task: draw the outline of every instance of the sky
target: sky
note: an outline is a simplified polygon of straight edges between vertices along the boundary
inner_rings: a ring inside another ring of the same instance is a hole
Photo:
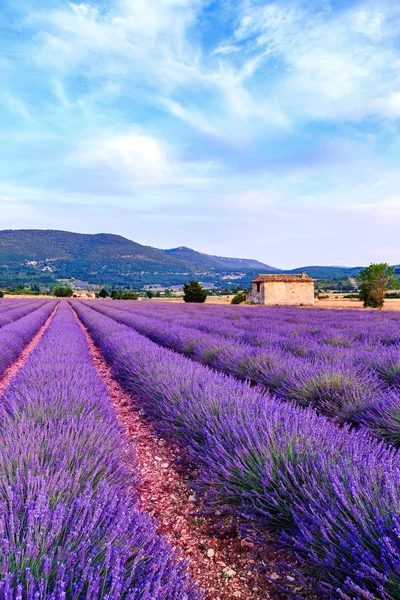
[[[163,248],[187,246],[203,252],[226,256],[254,258],[286,270],[305,265],[364,265],[374,262],[400,263],[400,5],[399,1],[295,0],[110,0],[77,3],[60,0],[0,0],[0,229],[59,229],[86,233],[113,232],[143,244]]]

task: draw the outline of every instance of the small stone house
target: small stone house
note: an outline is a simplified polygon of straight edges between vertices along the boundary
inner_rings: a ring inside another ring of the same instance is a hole
[[[259,274],[252,282],[251,302],[254,304],[271,305],[299,305],[310,306],[314,305],[314,280],[303,271],[301,274]]]

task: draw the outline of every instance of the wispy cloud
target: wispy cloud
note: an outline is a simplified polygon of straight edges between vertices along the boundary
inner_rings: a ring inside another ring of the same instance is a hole
[[[206,0],[116,0],[90,2],[47,0],[16,3],[6,0],[0,41],[2,90],[0,118],[0,141],[6,150],[0,163],[0,201],[4,226],[36,224],[85,229],[78,218],[97,230],[113,229],[146,243],[170,245],[197,243],[197,248],[227,254],[250,254],[276,265],[295,266],[319,250],[314,262],[357,263],[366,251],[356,226],[374,229],[374,253],[389,247],[387,232],[393,233],[392,221],[398,219],[400,86],[400,7],[392,0],[360,0],[343,3],[297,0],[266,2],[243,0],[212,3]],[[335,241],[335,227],[349,236],[342,250]],[[387,260],[396,254],[390,245]],[[360,239],[360,255],[353,247]],[[63,221],[57,221],[57,206]]]

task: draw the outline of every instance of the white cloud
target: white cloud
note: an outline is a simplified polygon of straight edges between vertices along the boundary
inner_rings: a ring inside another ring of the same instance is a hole
[[[82,141],[80,150],[74,155],[70,156],[71,170],[86,170],[86,176],[96,181],[98,173],[102,174],[105,191],[111,187],[125,193],[143,188],[154,189],[170,188],[201,189],[208,185],[222,171],[218,163],[210,161],[194,161],[182,160],[171,146],[164,142],[135,131],[113,135],[105,135]]]
[[[0,102],[7,111],[13,115],[23,119],[24,121],[28,122],[33,120],[33,118],[26,103],[21,99],[16,96],[12,95],[11,93],[3,92],[0,98]]]
[[[336,12],[323,10],[314,13],[295,3],[274,3],[261,6],[257,3],[245,2],[239,25],[235,32],[235,39],[246,44],[245,48],[257,53],[263,52],[264,61],[280,61],[280,72],[275,93],[282,107],[294,117],[308,120],[325,118],[336,120],[359,120],[366,117],[397,118],[397,99],[392,99],[398,88],[398,81],[393,75],[400,69],[400,59],[396,39],[399,35],[400,19],[400,7],[393,3],[387,3],[382,10],[381,3],[361,3],[356,11],[352,7]],[[264,66],[263,74],[268,73],[268,66]]]
[[[121,135],[109,138],[99,139],[85,144],[86,148],[81,155],[83,161],[90,164],[94,163],[99,164],[115,172],[118,177],[127,177],[139,184],[158,184],[171,176],[172,168],[160,144],[153,139],[143,135],[133,134],[131,135]]]
[[[219,46],[213,50],[211,54],[213,55],[217,55],[219,54],[223,55],[227,55],[240,51],[241,47],[237,45],[227,44],[228,45],[223,45]]]
[[[36,67],[50,71],[56,98],[66,106],[67,96],[62,86],[62,78],[79,75],[87,79],[92,87],[80,101],[89,102],[91,113],[96,103],[110,102],[119,97],[145,103],[169,113],[189,126],[234,145],[246,145],[263,131],[267,136],[280,128],[294,128],[304,122],[323,119],[358,122],[367,118],[392,120],[398,118],[397,82],[393,74],[400,69],[400,57],[395,41],[400,25],[400,8],[390,2],[384,4],[366,0],[355,7],[333,12],[325,2],[316,12],[313,3],[305,4],[296,1],[262,4],[246,0],[230,5],[231,19],[238,24],[231,34],[219,36],[214,49],[204,53],[199,36],[192,36],[195,27],[201,28],[202,12],[207,6],[207,0],[116,0],[108,10],[86,3],[69,3],[63,8],[31,13],[29,21],[38,31],[32,53]]]
[[[384,12],[378,9],[376,10],[361,9],[353,12],[351,25],[353,30],[357,32],[373,38],[380,38],[383,34],[383,28],[385,24],[386,16]]]
[[[14,196],[0,195],[0,205],[13,204],[17,203],[18,201],[19,200],[15,197]]]
[[[370,110],[372,114],[379,114],[385,117],[392,119],[396,119],[400,118],[400,92],[392,92],[388,97],[384,98],[377,98],[371,101],[370,106]]]

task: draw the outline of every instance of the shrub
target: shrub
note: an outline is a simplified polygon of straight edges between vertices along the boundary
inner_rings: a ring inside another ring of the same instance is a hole
[[[55,286],[53,289],[53,295],[57,297],[65,297],[67,298],[72,297],[73,293],[72,289],[66,286]]]
[[[0,298],[3,298],[4,296],[4,292],[0,290]]]
[[[339,362],[331,364],[325,360],[311,363],[306,363],[291,374],[286,377],[277,393],[283,399],[292,400],[301,405],[314,407],[321,413],[332,417],[336,416],[340,422],[357,422],[359,413],[367,406],[382,389],[379,379],[369,370],[343,364]]]
[[[198,281],[192,280],[188,284],[184,284],[184,296],[183,298],[185,302],[198,303],[204,303],[207,297],[207,293]]]
[[[232,299],[231,304],[235,304],[236,305],[246,301],[246,294],[243,292],[238,292]]]
[[[122,300],[138,300],[139,296],[134,292],[130,292],[126,291],[126,292],[119,291],[114,294],[112,292],[111,296],[113,299]]]

